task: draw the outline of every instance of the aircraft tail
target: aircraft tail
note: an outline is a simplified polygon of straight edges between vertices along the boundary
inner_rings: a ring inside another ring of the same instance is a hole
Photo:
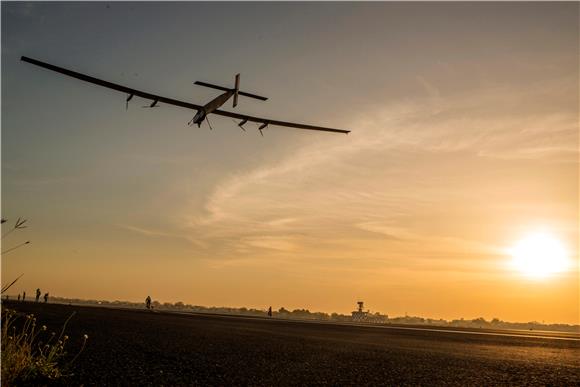
[[[208,83],[199,81],[194,82],[194,84],[223,91],[234,91],[233,98],[233,107],[236,107],[238,102],[238,96],[242,96],[256,99],[265,101],[269,98],[246,92],[239,90],[240,74],[236,74],[235,79],[235,85],[233,89],[228,88]]]
[[[238,72],[235,77],[235,89],[233,97],[233,107],[235,108],[237,105],[238,100],[239,90],[240,74]]]

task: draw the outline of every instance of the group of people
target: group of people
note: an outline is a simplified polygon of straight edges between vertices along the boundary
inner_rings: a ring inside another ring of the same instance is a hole
[[[145,300],[145,305],[148,310],[150,310],[152,309],[152,305],[151,304],[152,300],[150,296],[147,296]],[[270,318],[271,317],[273,316],[272,308],[271,305],[268,309],[267,314]]]
[[[26,292],[24,291],[23,290],[22,297],[19,293],[18,296],[18,301],[25,301],[26,299]],[[38,302],[42,293],[41,292],[41,291],[38,287],[36,291],[36,296],[35,301]],[[48,301],[49,294],[48,292],[44,294],[43,299],[44,297],[44,302],[47,303]]]

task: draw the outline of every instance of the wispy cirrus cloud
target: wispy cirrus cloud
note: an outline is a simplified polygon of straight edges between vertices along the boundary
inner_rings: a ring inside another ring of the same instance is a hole
[[[445,251],[488,251],[491,255],[496,247],[471,236],[462,236],[462,230],[441,229],[426,236],[425,227],[417,227],[418,218],[441,217],[442,200],[459,200],[458,205],[468,206],[471,200],[480,200],[476,190],[461,179],[473,179],[473,170],[487,173],[498,167],[493,160],[500,162],[568,163],[577,161],[578,134],[574,127],[578,120],[573,111],[560,108],[558,104],[547,107],[543,104],[549,99],[564,100],[570,91],[564,79],[523,91],[497,87],[479,90],[469,95],[443,96],[427,80],[423,80],[427,89],[433,88],[428,98],[405,102],[375,111],[367,111],[348,125],[357,129],[347,137],[327,137],[304,147],[284,158],[224,178],[206,199],[203,214],[193,210],[185,220],[185,232],[214,247],[230,258],[264,254],[274,250],[291,254],[304,254],[314,251],[321,256],[336,254],[337,241],[342,241],[341,256],[351,250],[355,256],[359,246],[366,246],[367,256],[380,256],[388,241],[429,245]],[[482,181],[483,186],[492,187],[493,182]],[[519,200],[507,196],[505,202]]]

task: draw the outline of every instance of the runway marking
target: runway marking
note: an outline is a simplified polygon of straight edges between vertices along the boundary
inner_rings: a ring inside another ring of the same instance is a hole
[[[425,331],[436,332],[451,333],[470,334],[479,335],[502,336],[512,337],[529,338],[551,339],[562,340],[576,341],[580,341],[580,338],[567,337],[551,336],[542,335],[530,334],[524,332],[520,333],[511,333],[489,332],[485,332],[469,331],[446,329],[422,328],[416,327],[382,326],[374,326],[372,327],[387,329],[395,329],[408,330]],[[356,326],[367,326],[365,325],[356,324]]]
[[[221,314],[217,314],[198,312],[175,312],[171,311],[170,313],[193,315],[201,316],[216,317],[251,320],[269,321],[328,325],[351,326],[381,329],[407,330],[420,331],[437,332],[457,334],[471,334],[476,335],[499,336],[522,338],[553,339],[557,340],[580,341],[580,337],[565,337],[534,334],[527,333],[527,331],[517,331],[522,333],[482,332],[465,330],[447,329],[443,327],[441,329],[433,328],[409,327],[382,325],[361,324],[325,321],[295,320],[291,319],[271,318],[255,316],[244,316]]]

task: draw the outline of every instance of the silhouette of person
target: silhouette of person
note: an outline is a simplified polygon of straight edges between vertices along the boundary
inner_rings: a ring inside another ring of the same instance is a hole
[[[25,301],[26,296],[26,292],[24,290],[23,294],[22,301]]]
[[[272,307],[270,306],[268,310],[268,316],[271,317],[272,317]]]
[[[39,288],[37,288],[36,293],[36,302],[38,302],[41,294],[41,292]]]
[[[22,300],[21,299],[21,295],[19,293],[18,295],[18,301]]]
[[[49,295],[48,291],[47,293],[44,294],[44,302],[47,303]]]
[[[151,297],[149,296],[148,295],[145,301],[146,305],[147,310],[148,309],[151,309]]]

